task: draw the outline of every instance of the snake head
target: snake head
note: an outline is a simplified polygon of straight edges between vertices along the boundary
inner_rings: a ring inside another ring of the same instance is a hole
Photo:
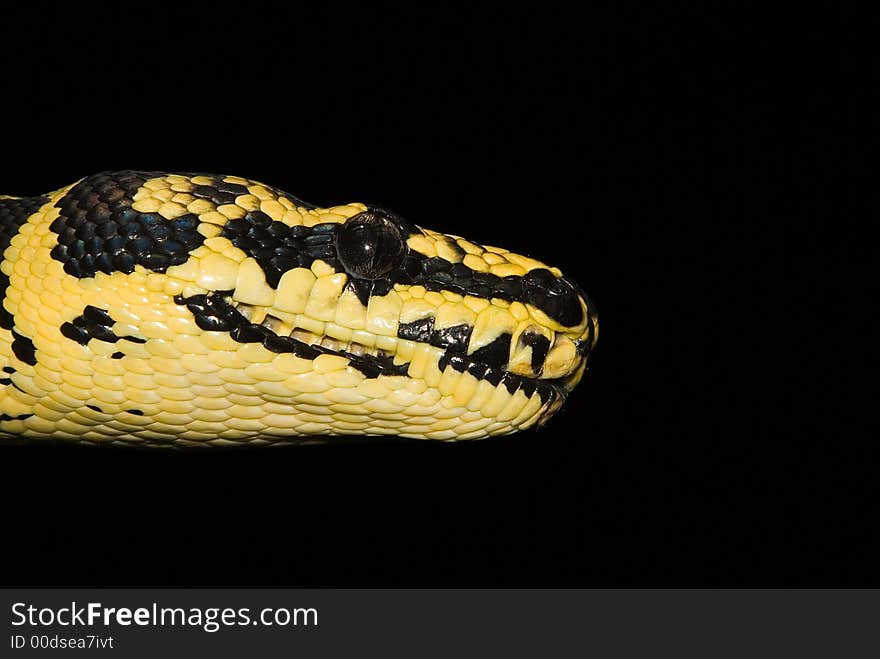
[[[581,378],[598,335],[597,316],[587,296],[557,268],[522,255],[424,228],[386,209],[355,202],[322,209],[262,183],[236,177],[146,172],[111,172],[90,177],[58,192],[28,222],[36,227],[7,250],[7,262],[26,252],[39,266],[12,269],[11,287],[42,297],[47,331],[35,329],[21,294],[6,304],[22,334],[33,337],[35,359],[72,372],[62,400],[81,415],[68,416],[64,432],[99,439],[113,431],[160,443],[170,436],[181,442],[284,441],[299,435],[386,434],[435,439],[462,439],[509,433],[548,421]],[[31,383],[35,399],[53,394],[39,389],[68,375],[35,373]],[[19,422],[49,432],[51,423],[39,420]]]

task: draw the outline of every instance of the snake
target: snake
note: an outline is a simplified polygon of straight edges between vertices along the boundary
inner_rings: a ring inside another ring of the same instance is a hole
[[[357,202],[320,208],[272,186],[237,176],[128,170],[100,172],[43,196],[0,196],[0,439],[57,440],[82,444],[163,447],[273,445],[384,435],[445,441],[483,438],[541,426],[557,413],[582,377],[598,337],[598,317],[589,297],[558,269],[533,258],[422,227],[384,207]],[[526,209],[490,209],[505,218],[505,231],[513,235],[534,221]]]

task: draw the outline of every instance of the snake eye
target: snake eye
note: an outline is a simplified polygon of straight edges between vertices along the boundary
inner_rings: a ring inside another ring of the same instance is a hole
[[[336,241],[337,254],[348,274],[359,279],[374,280],[382,278],[396,268],[402,261],[406,252],[406,246],[397,225],[378,211],[366,211],[350,218],[342,225],[337,234]]]

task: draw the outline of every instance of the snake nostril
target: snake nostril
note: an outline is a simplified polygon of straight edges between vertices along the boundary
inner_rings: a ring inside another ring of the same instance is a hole
[[[549,270],[540,268],[528,272],[522,279],[524,301],[539,309],[551,318],[568,327],[578,326],[583,320],[583,311],[577,289],[573,284],[564,278],[554,276]]]

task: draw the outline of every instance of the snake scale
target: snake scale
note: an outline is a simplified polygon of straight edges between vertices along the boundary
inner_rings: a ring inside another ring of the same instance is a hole
[[[69,440],[82,443],[154,446],[266,445],[300,441],[318,435],[389,435],[442,440],[467,439],[509,433],[543,423],[557,411],[582,376],[598,334],[597,316],[587,297],[557,269],[525,256],[419,227],[389,210],[359,203],[320,208],[265,184],[233,176],[120,171],[99,173],[41,197],[0,197],[0,437]]]

